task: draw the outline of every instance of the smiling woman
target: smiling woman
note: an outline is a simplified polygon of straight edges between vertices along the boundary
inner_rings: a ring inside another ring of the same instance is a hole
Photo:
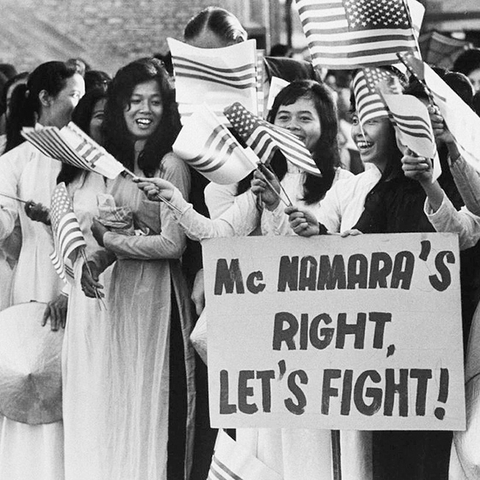
[[[61,62],[48,62],[39,66],[30,74],[27,84],[18,85],[12,97],[8,136],[8,152],[0,157],[0,192],[7,195],[37,202],[50,207],[50,200],[62,163],[46,156],[21,137],[22,126],[56,126],[60,128],[69,123],[74,108],[84,93],[83,78]],[[20,226],[22,239],[19,257],[9,286],[3,272],[0,278],[0,295],[11,292],[8,299],[11,305],[34,301],[48,303],[46,317],[50,317],[52,330],[57,330],[65,325],[67,299],[61,292],[63,283],[55,271],[49,256],[52,250],[52,240],[44,225],[30,220],[19,202],[2,197],[0,212],[0,243],[12,239],[16,226]],[[63,422],[35,425],[19,423],[2,416],[0,420],[0,478],[33,478],[41,480],[62,480],[64,476],[63,449]]]
[[[125,108],[124,115],[127,128],[133,137],[138,140],[146,139],[155,132],[160,122],[163,111],[163,107],[159,85],[155,80],[153,80],[136,85],[134,89],[129,103]]]
[[[327,193],[317,216],[302,208],[290,207],[285,210],[290,216],[290,226],[300,236],[310,236],[322,233],[342,233],[344,237],[350,234],[371,233],[430,232],[434,229],[424,212],[425,192],[404,175],[402,169],[402,153],[397,147],[394,128],[385,109],[380,109],[361,124],[354,105],[354,115],[352,135],[358,147],[362,160],[372,166],[359,175],[336,183]],[[363,467],[363,472],[356,472],[351,478],[388,480],[448,478],[448,456],[451,434],[444,432],[417,432],[413,431],[395,432],[341,432],[339,437],[344,441],[349,441],[353,456],[356,451]],[[380,101],[377,93],[365,93],[364,105]],[[348,479],[349,466],[344,464],[342,459],[342,471]],[[321,231],[319,221],[323,227]]]
[[[194,376],[193,352],[188,338],[191,328],[190,306],[186,283],[182,275],[180,261],[187,239],[166,205],[148,201],[131,180],[120,175],[107,187],[117,207],[131,211],[137,235],[129,235],[110,230],[97,221],[93,222],[92,231],[96,240],[104,249],[91,256],[82,274],[82,285],[87,296],[92,296],[100,273],[114,263],[107,298],[106,333],[100,349],[103,353],[97,366],[106,386],[105,412],[96,432],[104,432],[101,444],[102,471],[97,477],[111,480],[186,479],[190,470],[194,396],[193,380]],[[138,175],[168,179],[188,198],[190,179],[187,165],[172,153],[171,148],[181,126],[168,74],[159,60],[146,58],[128,64],[117,72],[109,88],[104,121],[105,146],[122,164]]]

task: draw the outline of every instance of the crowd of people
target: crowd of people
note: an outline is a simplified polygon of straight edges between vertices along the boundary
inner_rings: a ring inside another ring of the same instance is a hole
[[[465,347],[480,296],[480,253],[476,247],[480,234],[480,174],[463,158],[460,148],[421,82],[397,72],[405,91],[427,103],[443,172],[438,179],[433,179],[433,159],[418,156],[397,144],[394,126],[386,109],[362,124],[349,82],[358,72],[319,72],[307,61],[292,59],[289,50],[264,58],[266,88],[274,75],[290,83],[277,94],[266,120],[302,139],[321,175],[313,175],[292,164],[277,150],[269,164],[234,185],[212,184],[171,150],[182,126],[175,98],[175,77],[167,58],[138,58],[110,75],[78,59],[45,62],[28,72],[9,71],[1,92],[0,155],[0,310],[31,301],[46,303],[42,324],[54,331],[65,330],[62,355],[63,420],[31,426],[0,415],[0,478],[16,480],[206,480],[218,432],[209,424],[206,352],[191,341],[195,325],[207,321],[200,241],[208,238],[257,235],[354,235],[374,233],[457,232],[461,250],[462,323]],[[341,431],[342,457],[337,467],[345,480],[456,480],[480,478],[480,464],[456,451],[452,432],[386,431],[379,432]],[[285,480],[332,479],[332,431],[313,428],[306,429],[242,428],[227,433],[244,449]],[[71,120],[136,176],[120,174],[113,180],[48,157],[21,136],[22,127],[65,127]],[[53,237],[49,208],[55,187],[63,181],[86,242],[85,255],[78,255],[73,264],[73,282],[65,283],[58,275],[50,259]],[[198,48],[223,48],[247,40],[247,32],[230,12],[211,6],[194,17],[186,26],[183,41]],[[472,49],[458,58],[451,71],[436,69],[443,79],[475,111],[479,93],[480,50]],[[282,194],[292,202],[287,209],[281,201]]]

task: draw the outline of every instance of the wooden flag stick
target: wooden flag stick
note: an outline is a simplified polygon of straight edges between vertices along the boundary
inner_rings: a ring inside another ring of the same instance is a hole
[[[164,197],[159,194],[158,194],[155,196],[167,205],[172,209],[176,211],[177,211],[177,213],[181,214],[184,212],[176,206]]]
[[[180,214],[183,214],[182,210],[181,210],[168,200],[164,197],[157,193],[156,197],[167,205],[172,209],[176,211]],[[132,180],[138,178],[138,176],[128,169],[124,167],[124,171],[133,178],[132,179]]]
[[[341,457],[341,448],[340,435],[340,431],[336,430],[331,430],[331,442],[332,460],[333,480],[342,480]]]
[[[17,197],[12,196],[2,193],[0,193],[0,195],[13,200],[23,203],[28,203],[28,201],[26,201]]]

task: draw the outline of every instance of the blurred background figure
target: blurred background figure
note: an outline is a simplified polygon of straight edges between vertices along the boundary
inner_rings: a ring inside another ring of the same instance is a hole
[[[458,56],[454,63],[453,67],[453,71],[457,72],[462,73],[468,77],[474,88],[475,92],[480,91],[480,49],[476,48],[465,50],[465,51]]]
[[[283,57],[292,58],[293,54],[293,52],[292,48],[285,44],[284,44],[279,43],[272,46],[270,52],[269,56],[274,57]]]
[[[10,116],[10,106],[13,92],[18,85],[26,82],[28,78],[28,72],[23,72],[9,79],[5,84],[1,93],[0,102],[0,155],[4,152],[6,144],[6,137],[8,117]]]
[[[111,81],[111,77],[106,72],[99,70],[89,70],[84,73],[85,87],[86,93],[94,89],[101,88],[106,92],[107,88]]]
[[[81,75],[84,77],[86,72],[92,69],[91,68],[90,65],[82,58],[78,57],[76,58],[71,58],[66,61],[66,64],[75,67],[76,71]]]
[[[15,66],[9,63],[0,63],[0,71],[7,79],[11,79],[13,77],[17,75],[17,70]]]

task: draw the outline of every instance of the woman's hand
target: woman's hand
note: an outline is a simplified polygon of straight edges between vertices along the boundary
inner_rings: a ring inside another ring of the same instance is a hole
[[[433,131],[436,140],[439,140],[446,143],[453,142],[454,140],[452,135],[447,128],[443,117],[438,107],[434,105],[429,105],[428,110]]]
[[[455,139],[451,133],[448,129],[446,125],[443,117],[438,107],[436,106],[429,105],[428,109],[433,130],[434,135],[436,140],[446,144],[449,151],[449,156],[453,164],[460,156],[460,152],[458,149]]]
[[[103,298],[104,294],[101,290],[105,287],[99,282],[99,278],[100,272],[98,268],[94,262],[89,261],[84,264],[82,270],[81,284],[82,290],[87,297],[92,298]]]
[[[317,219],[312,213],[307,210],[303,210],[298,208],[299,207],[292,206],[285,208],[285,212],[289,217],[289,222],[292,229],[295,233],[301,236],[308,237],[316,235],[319,235],[320,231],[319,224]]]
[[[170,201],[174,193],[175,188],[173,184],[166,180],[159,178],[149,178],[137,177],[132,180],[137,184],[138,188],[144,191],[150,201],[159,201],[163,200],[158,197],[162,197],[168,201]]]
[[[341,233],[340,236],[343,238],[351,236],[355,236],[362,235],[362,232],[357,229],[350,229]]]
[[[97,242],[100,246],[104,247],[104,243],[103,238],[105,234],[109,231],[98,219],[94,217],[92,221],[91,231],[92,231],[93,236]]]
[[[45,326],[49,318],[50,318],[51,331],[57,331],[61,328],[65,328],[66,323],[67,311],[68,298],[66,295],[60,294],[53,300],[48,303],[43,316],[42,322],[42,326]]]
[[[50,215],[50,210],[41,203],[36,203],[31,200],[26,202],[25,206],[25,210],[26,214],[31,220],[43,223],[48,226],[52,225],[51,224]]]
[[[251,183],[251,191],[260,198],[268,210],[274,210],[278,205],[280,201],[280,185],[276,176],[267,168],[263,164],[259,164],[258,168],[254,173],[254,177]]]
[[[402,158],[402,168],[406,177],[417,180],[422,184],[425,183],[431,183],[433,178],[433,167],[432,160],[425,157],[419,157],[414,154],[411,150],[407,149],[407,151]]]

